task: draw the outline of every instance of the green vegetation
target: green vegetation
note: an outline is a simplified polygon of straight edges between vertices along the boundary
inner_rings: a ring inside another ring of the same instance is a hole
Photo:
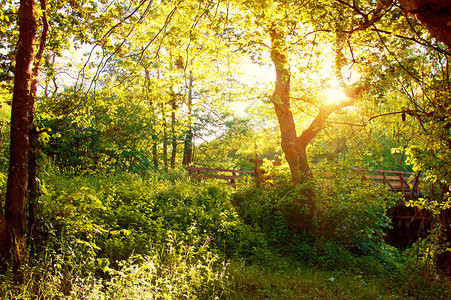
[[[36,250],[18,272],[1,275],[0,295],[7,299],[52,298],[103,299],[182,299],[260,299],[264,298],[287,299],[379,299],[428,298],[433,299],[449,297],[449,286],[434,269],[429,258],[423,256],[427,243],[402,253],[383,242],[376,232],[388,224],[384,211],[394,194],[378,188],[365,186],[353,179],[328,184],[315,183],[316,192],[324,196],[318,206],[318,218],[309,233],[300,229],[296,220],[303,208],[297,206],[296,196],[303,193],[303,187],[278,185],[274,188],[243,187],[235,192],[221,182],[194,185],[183,170],[167,172],[150,172],[144,176],[125,173],[120,175],[80,177],[60,176],[57,171],[48,176],[43,185],[38,225],[39,242],[30,240]]]
[[[169,0],[164,1],[102,0],[66,1],[2,0],[0,14],[0,299],[451,299],[451,128],[450,7],[447,1],[261,0],[257,1]],[[388,188],[389,182],[421,178],[419,192],[406,193]],[[388,229],[403,227],[408,235],[397,248],[386,243]],[[197,173],[198,179],[191,178],[186,167],[228,169],[227,175]],[[398,178],[370,177],[377,169],[404,171]],[[406,209],[416,214],[407,216],[388,216],[389,212]],[[419,219],[417,233],[412,227]]]

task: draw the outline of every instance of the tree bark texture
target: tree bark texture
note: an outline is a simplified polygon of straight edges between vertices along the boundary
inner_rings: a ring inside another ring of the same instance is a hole
[[[19,267],[27,255],[26,238],[26,214],[25,209],[26,199],[28,168],[28,161],[29,141],[28,137],[29,119],[29,104],[31,100],[32,63],[34,56],[34,45],[36,32],[35,9],[35,5],[34,0],[21,0],[19,11],[19,32],[18,49],[16,57],[16,65],[14,75],[14,84],[11,117],[11,134],[10,157],[6,196],[5,199],[5,213],[6,233],[0,234],[3,239],[0,244],[7,246],[2,246],[2,257],[8,257],[11,251],[13,255],[15,268]]]
[[[300,183],[307,177],[311,176],[310,168],[308,164],[306,153],[306,146],[302,145],[298,139],[294,119],[290,107],[290,84],[291,74],[288,59],[285,53],[286,48],[284,35],[276,28],[270,28],[270,34],[272,46],[271,49],[271,57],[274,64],[276,75],[275,89],[272,96],[272,100],[278,121],[281,135],[281,146],[289,165],[293,183]]]
[[[171,159],[170,163],[171,169],[175,169],[175,165],[177,150],[177,145],[176,124],[176,112],[177,106],[176,102],[177,100],[177,96],[174,96],[173,100],[171,104],[171,143],[172,147],[171,152]]]
[[[38,77],[41,62],[46,47],[47,37],[49,27],[46,12],[46,0],[40,0],[40,6],[43,11],[42,19],[43,27],[40,39],[39,48],[34,63],[32,74],[31,97],[29,104],[29,146],[28,171],[28,229],[29,239],[31,242],[31,253],[34,253],[34,244],[37,239],[36,228],[36,215],[38,191],[37,164],[37,154],[39,147],[37,126],[34,119],[34,107],[37,89]]]
[[[192,74],[190,74],[188,92],[188,128],[184,142],[184,151],[182,164],[184,165],[188,165],[192,163],[193,161],[193,137],[194,137],[193,133],[192,124],[192,98],[193,78]]]
[[[399,3],[402,9],[409,14],[414,15],[428,30],[434,37],[445,44],[451,49],[451,0],[398,0]]]

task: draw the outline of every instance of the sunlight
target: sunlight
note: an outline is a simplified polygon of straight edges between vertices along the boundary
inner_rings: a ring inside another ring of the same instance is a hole
[[[323,96],[325,100],[326,104],[336,104],[348,98],[341,89],[330,88],[323,90]]]
[[[250,85],[263,84],[263,85],[272,84],[275,80],[275,71],[273,65],[259,65],[254,63],[248,62],[244,62],[242,66],[241,74],[238,78],[238,80],[246,84]]]

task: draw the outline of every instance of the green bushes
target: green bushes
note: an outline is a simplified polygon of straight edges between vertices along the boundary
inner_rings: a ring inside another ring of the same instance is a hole
[[[415,285],[423,287],[417,292],[427,299],[441,294],[448,286],[433,269],[432,260],[422,254],[429,253],[420,245],[411,251],[407,264],[399,252],[384,243],[378,233],[388,222],[385,213],[386,206],[393,202],[392,194],[352,179],[310,182],[300,186],[293,186],[279,181],[275,187],[256,188],[249,186],[233,192],[226,185],[208,184],[194,185],[182,171],[168,174],[152,173],[145,178],[130,174],[114,176],[74,177],[51,176],[47,178],[40,201],[39,230],[34,254],[20,272],[0,275],[0,298],[21,299],[71,298],[76,299],[174,299],[186,297],[192,299],[242,299],[244,295],[256,299],[271,297],[283,299],[300,298],[307,294],[322,298],[339,299],[353,295],[348,284],[355,282],[364,297],[375,298],[395,293],[405,296],[414,296]],[[313,217],[308,195],[313,190],[316,204]],[[388,287],[397,292],[379,292],[372,284]],[[434,287],[426,287],[430,281]]]
[[[250,188],[236,194],[235,202],[246,224],[262,230],[268,242],[282,255],[288,255],[297,260],[302,260],[325,268],[338,269],[342,268],[347,269],[366,268],[368,272],[376,272],[380,269],[377,265],[383,263],[396,267],[396,260],[394,256],[399,256],[396,250],[384,244],[382,238],[385,227],[389,226],[390,219],[385,215],[387,210],[393,203],[398,196],[382,188],[362,182],[357,178],[346,178],[342,176],[335,179],[316,181],[309,181],[302,185],[295,186],[278,182],[274,187],[256,188]],[[316,205],[312,214],[311,205],[313,201]]]
[[[74,293],[78,295],[82,292],[77,286],[78,279],[83,278],[83,282],[90,285],[96,293],[130,297],[134,287],[149,297],[175,298],[184,295],[200,298],[204,295],[214,295],[225,289],[226,267],[229,258],[263,256],[260,247],[266,247],[262,235],[243,223],[231,201],[231,190],[226,186],[211,184],[193,185],[188,176],[179,171],[178,176],[165,177],[160,174],[151,174],[145,179],[133,174],[104,177],[74,177],[50,176],[45,182],[44,194],[40,198],[39,226],[33,267],[24,269],[23,273],[31,279],[30,284],[14,294],[42,292],[44,296],[47,284],[54,284],[53,295]],[[39,284],[44,276],[45,285]]]

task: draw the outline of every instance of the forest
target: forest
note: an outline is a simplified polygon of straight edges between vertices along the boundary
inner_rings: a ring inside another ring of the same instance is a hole
[[[0,299],[451,299],[451,65],[451,1],[445,0],[0,0]]]

